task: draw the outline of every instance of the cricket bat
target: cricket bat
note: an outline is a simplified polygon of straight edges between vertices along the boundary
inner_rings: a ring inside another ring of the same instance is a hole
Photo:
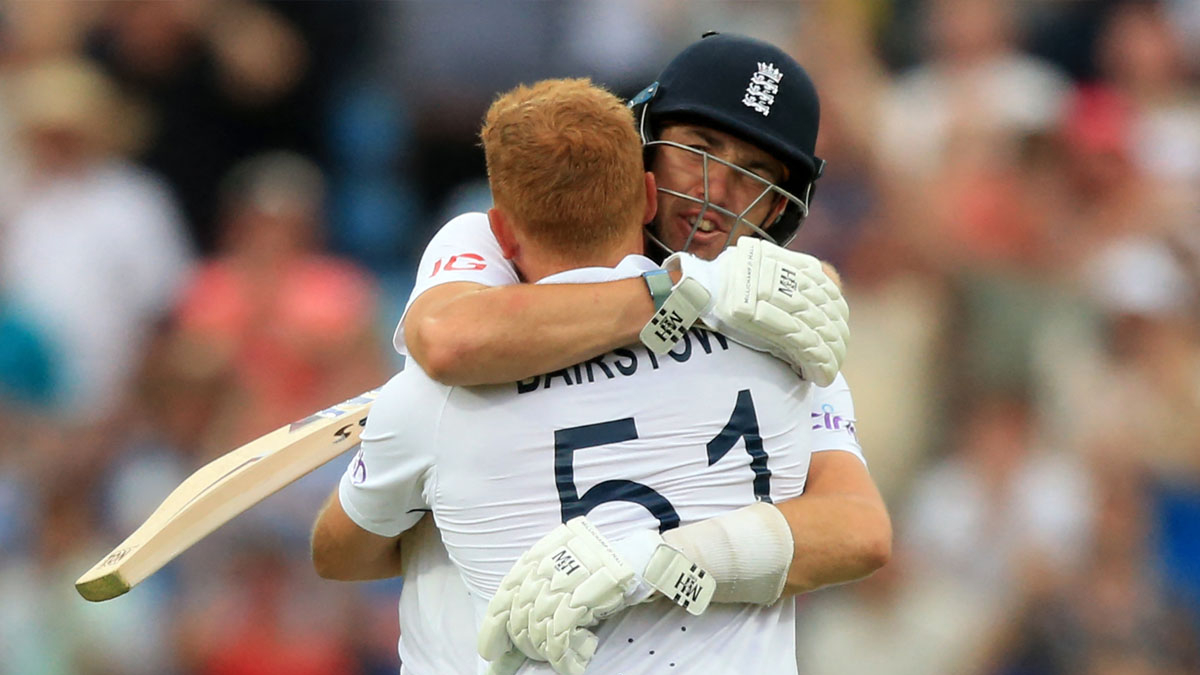
[[[87,600],[99,602],[124,594],[208,534],[277,491],[331,460],[357,443],[378,390],[372,390],[273,431],[216,459],[199,469],[181,483],[132,534],[75,582],[76,589]]]

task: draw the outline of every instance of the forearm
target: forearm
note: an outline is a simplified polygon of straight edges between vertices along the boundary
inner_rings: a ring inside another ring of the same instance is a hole
[[[788,571],[783,593],[789,595],[811,591],[828,585],[849,582],[869,575],[886,563],[891,555],[891,528],[886,512],[880,510],[879,505],[858,495],[837,494],[805,495],[777,505],[787,520],[793,539],[793,557]]]
[[[478,287],[465,292],[449,292],[444,299],[437,297],[438,288],[426,292],[415,302],[405,323],[405,339],[413,357],[432,378],[449,385],[471,385],[505,383],[564,368],[637,340],[639,331],[653,315],[653,303],[641,277],[599,284],[521,285],[492,288]]]
[[[358,581],[390,578],[402,574],[400,538],[387,538],[365,532],[350,520],[342,509],[336,489],[322,508],[314,526],[311,542],[312,559],[318,575],[327,579],[346,581]]]

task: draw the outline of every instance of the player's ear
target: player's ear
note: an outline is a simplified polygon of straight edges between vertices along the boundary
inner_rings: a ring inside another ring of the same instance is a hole
[[[646,171],[645,176],[646,203],[643,221],[643,225],[651,222],[655,216],[657,211],[657,191],[655,179],[653,173]]]
[[[776,202],[767,218],[765,218],[763,222],[769,225],[774,223],[781,216],[788,206],[789,202],[786,198],[777,195]]]
[[[513,260],[519,252],[519,247],[512,227],[511,220],[505,212],[493,206],[487,213],[490,227],[501,249],[502,255],[509,260]]]

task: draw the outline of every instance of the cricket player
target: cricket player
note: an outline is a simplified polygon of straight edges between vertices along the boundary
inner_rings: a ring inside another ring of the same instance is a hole
[[[665,184],[659,195],[659,216],[651,227],[655,246],[690,249],[712,258],[729,242],[748,232],[786,243],[804,215],[821,162],[811,157],[816,130],[815,94],[799,66],[773,46],[734,36],[708,37],[682,53],[665,69],[649,99],[641,101],[639,118],[651,165]],[[521,275],[508,260],[482,214],[467,214],[445,226],[427,250],[404,323],[397,332],[397,347],[405,351],[407,336],[414,359],[440,380],[472,384],[524,378],[568,366],[566,359],[592,358],[633,340],[654,309],[642,280],[633,279],[596,284],[516,285]],[[804,497],[777,504],[792,530],[794,555],[787,573],[787,594],[865,576],[887,559],[891,532],[885,508],[866,471],[853,429],[854,412],[846,382],[839,376],[831,386],[817,389],[809,410],[814,454]],[[427,521],[404,537],[406,584],[401,600],[401,656],[410,672],[469,672],[472,666],[462,638],[439,625],[462,626],[449,591],[458,581]],[[782,80],[797,81],[800,93],[773,101],[774,120],[790,121],[778,129],[765,125],[770,116],[746,117],[742,98],[748,98],[760,62],[781,70],[781,94],[789,93]],[[670,165],[656,148],[692,152],[692,172],[672,177]],[[788,194],[740,172],[743,163],[789,186]],[[720,234],[684,232],[680,219]],[[774,206],[771,212],[754,211],[765,199]],[[727,179],[735,173],[750,182]],[[803,112],[797,125],[792,110]]]
[[[638,543],[624,549],[624,541],[740,512],[739,525],[767,539],[742,541],[767,558],[791,559],[786,521],[761,525],[760,511],[779,513],[769,504],[802,494],[811,452],[810,385],[781,361],[700,328],[684,335],[682,347],[659,358],[645,346],[626,347],[531,381],[476,387],[455,387],[437,383],[414,364],[383,387],[364,432],[362,450],[321,520],[338,510],[357,525],[359,538],[388,547],[391,539],[419,522],[431,509],[443,540],[471,595],[476,626],[514,563],[546,533],[568,519],[581,538],[558,559],[567,575],[583,567],[621,579],[621,592],[607,603],[629,607],[597,629],[600,645],[571,644],[571,663],[555,665],[579,673],[586,659],[595,673],[730,672],[753,660],[761,673],[795,673],[793,603],[772,602],[754,605],[715,603],[697,615],[684,608],[711,599],[713,581],[676,551],[652,543],[641,565]],[[638,277],[658,267],[643,255],[642,224],[655,209],[654,181],[642,178],[641,146],[628,109],[610,94],[581,80],[553,80],[511,91],[492,104],[482,134],[495,205],[488,216],[499,243],[525,279],[542,283],[566,283]],[[641,588],[636,580],[661,554],[670,568],[692,574],[690,585],[676,589],[678,607],[664,602],[639,603],[666,587]],[[320,553],[330,530],[318,522],[313,550]],[[522,672],[552,672],[550,664],[530,661]],[[332,557],[360,552],[349,545]],[[782,577],[776,574],[775,599],[782,589]]]
[[[704,275],[698,263],[718,256],[726,246],[748,234],[786,244],[800,225],[825,162],[814,155],[819,113],[816,91],[801,66],[774,45],[734,35],[708,35],[681,52],[633,103],[646,152],[646,163],[657,179],[659,207],[647,230],[650,256],[686,249],[696,257],[679,256],[683,268]],[[515,285],[520,278],[476,215],[453,220],[433,239],[423,258],[409,308],[397,334],[397,345],[444,383],[477,384],[555,371],[565,365],[560,355],[586,359],[636,338],[638,327],[653,311],[644,288],[631,280],[592,285]],[[792,530],[794,548],[785,593],[797,593],[866,576],[890,557],[891,527],[885,506],[867,470],[855,432],[855,413],[846,379],[838,375],[829,386],[816,388],[809,413],[814,433],[813,458],[804,497],[776,504]],[[469,251],[479,255],[467,265],[458,257],[457,271],[447,272],[444,264]],[[739,331],[754,333],[756,324],[737,325]]]

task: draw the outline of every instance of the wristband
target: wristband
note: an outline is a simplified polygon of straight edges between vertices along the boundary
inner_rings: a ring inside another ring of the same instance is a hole
[[[720,603],[750,603],[766,605],[773,604],[781,597],[794,554],[794,540],[786,517],[774,505],[764,502],[757,503],[714,517],[667,531],[662,536],[666,546],[681,552],[681,556],[706,571],[717,584],[710,600]]]
[[[642,275],[646,283],[654,304],[655,311],[659,310],[667,300],[671,293],[673,284],[669,275],[669,271],[664,269],[656,269],[644,273]]]

